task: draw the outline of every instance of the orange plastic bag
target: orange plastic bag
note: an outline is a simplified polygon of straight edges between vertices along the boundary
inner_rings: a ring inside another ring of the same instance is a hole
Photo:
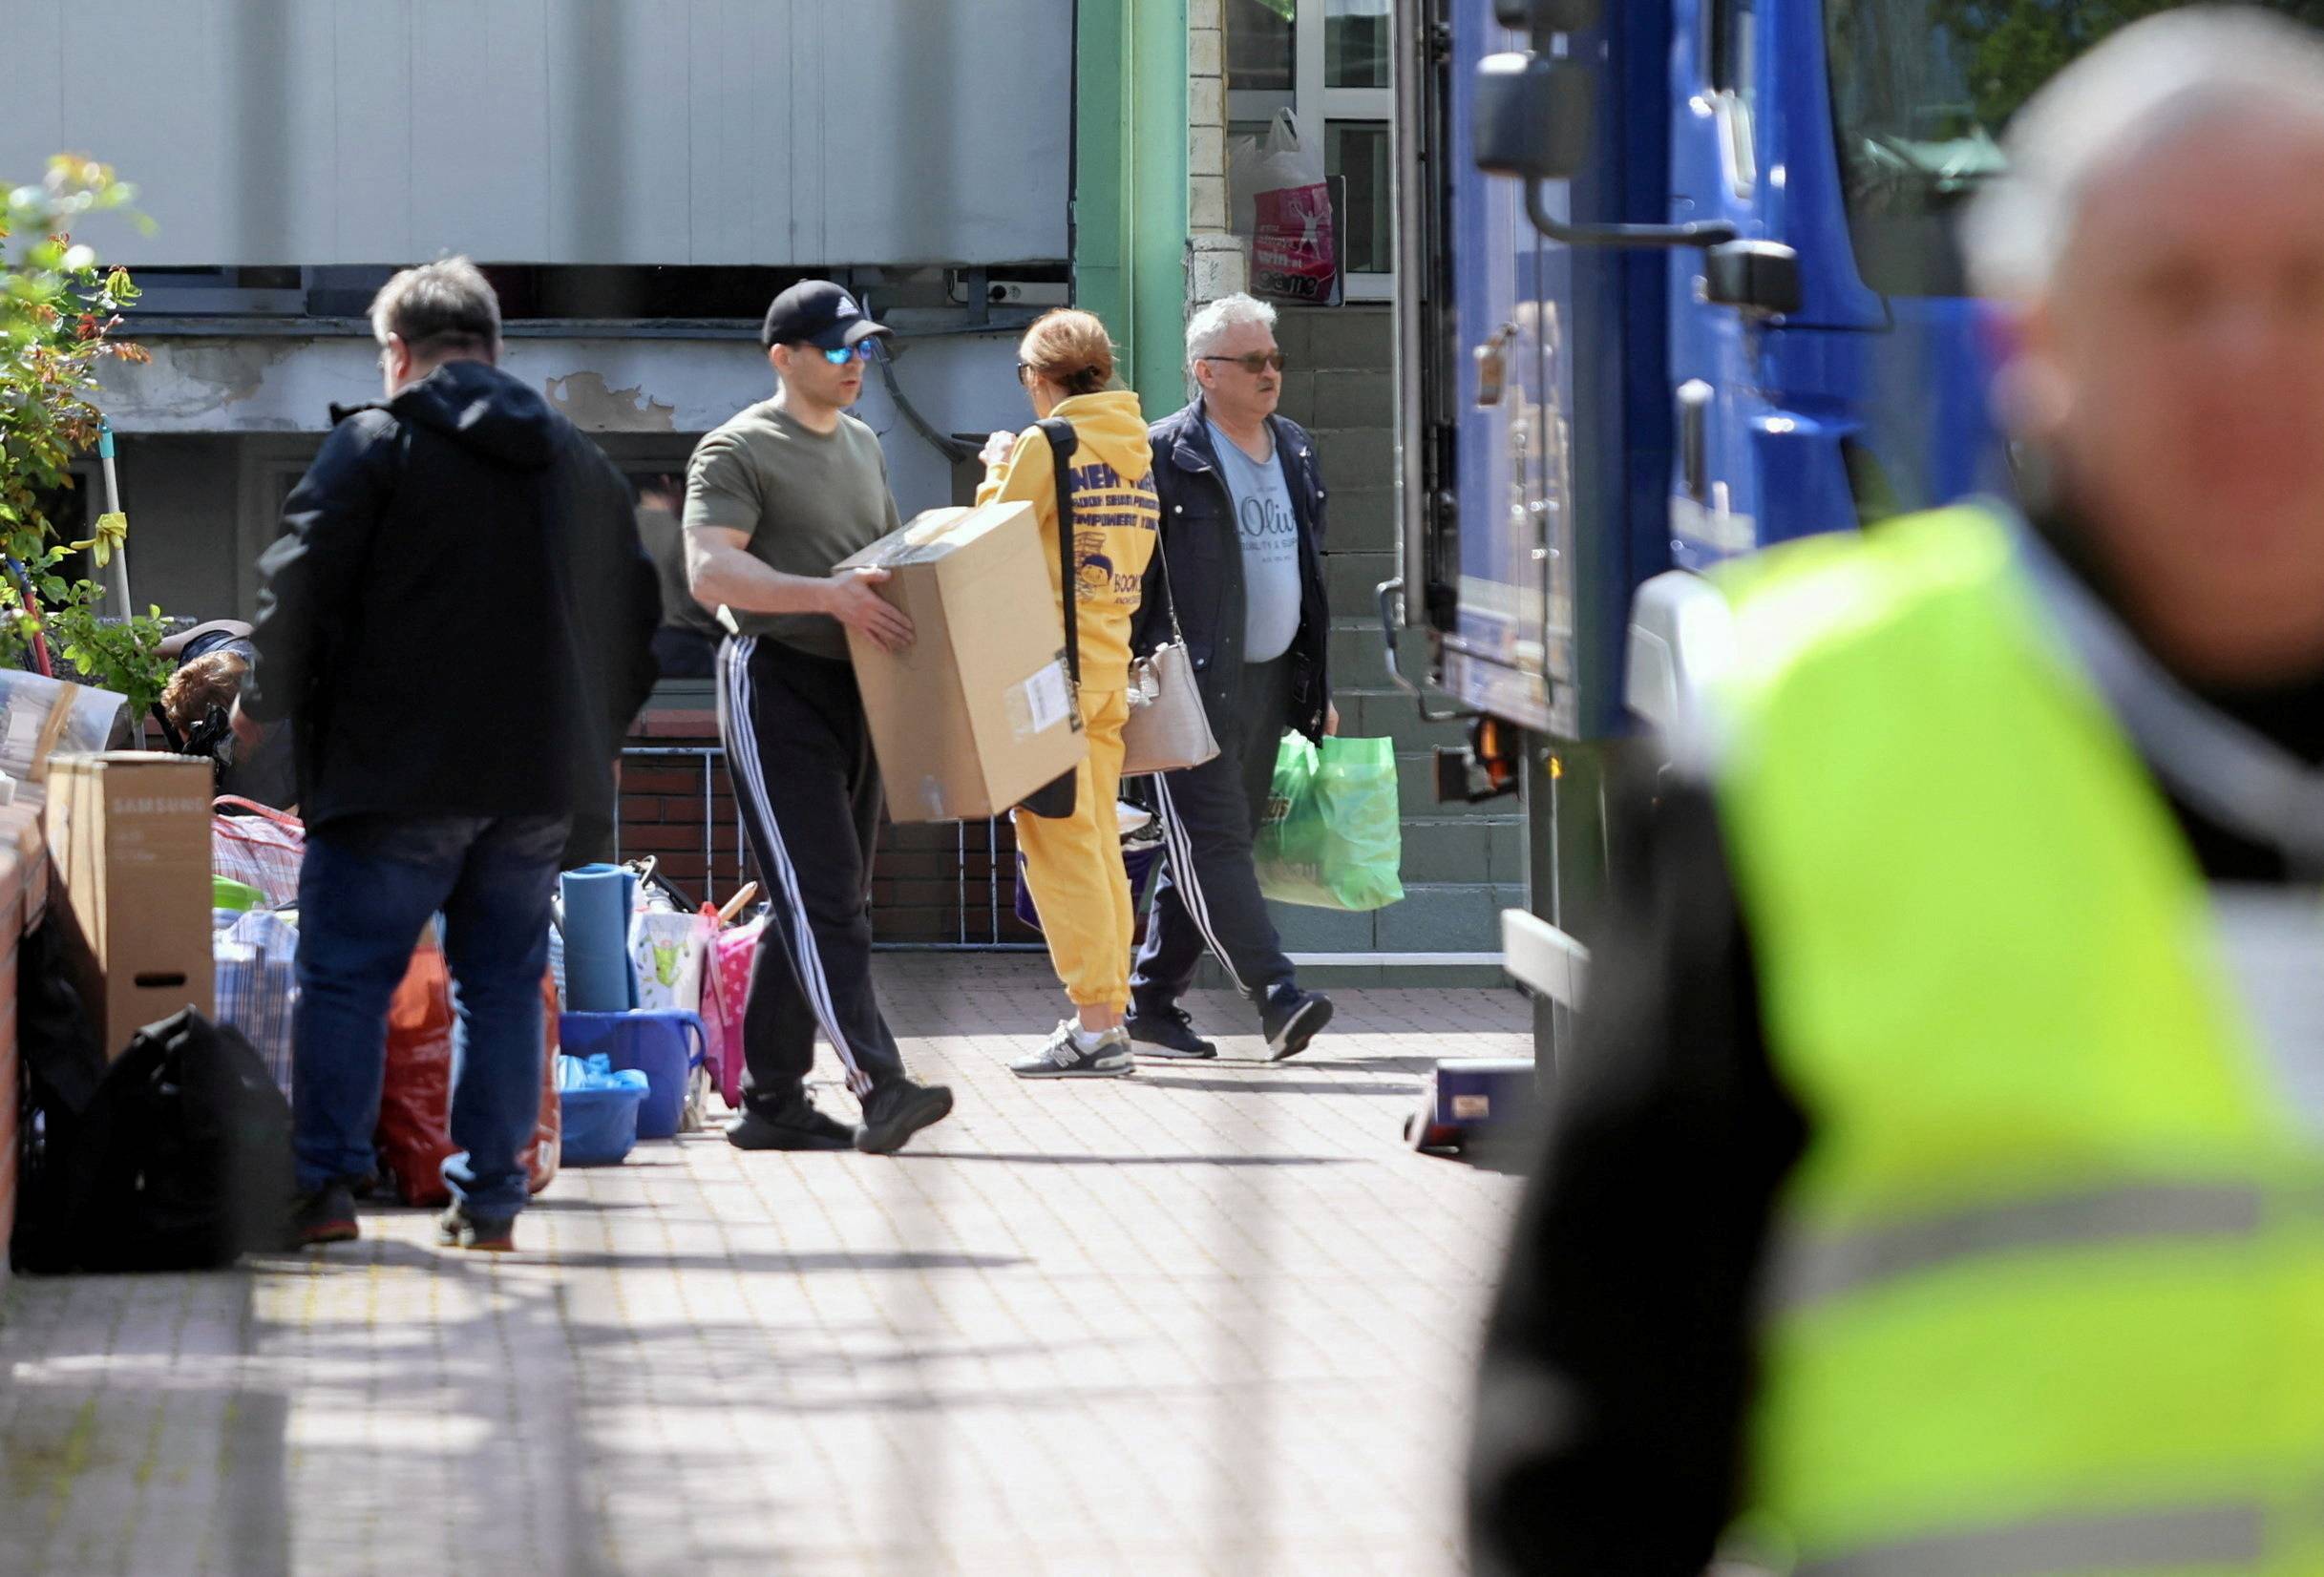
[[[389,1007],[385,1079],[374,1147],[402,1203],[431,1207],[447,1203],[451,1195],[441,1177],[441,1165],[457,1150],[449,1134],[454,1016],[448,967],[432,933],[421,943]],[[556,1177],[560,1142],[560,1107],[554,1079],[560,1006],[552,976],[543,976],[544,1046],[541,1104],[534,1139],[521,1155],[528,1173],[528,1192],[539,1193]]]

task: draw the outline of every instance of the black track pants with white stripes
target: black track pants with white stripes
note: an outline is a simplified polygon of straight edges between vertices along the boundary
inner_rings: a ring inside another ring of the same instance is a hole
[[[759,1108],[790,1100],[811,1069],[817,1029],[831,1041],[857,1096],[905,1074],[896,1041],[878,1008],[871,977],[872,931],[868,906],[869,873],[883,801],[869,731],[851,665],[800,653],[770,639],[743,637],[725,641],[718,657],[718,721],[739,810],[771,909],[751,974],[745,1017],[745,1104]]]
[[[1138,955],[1130,982],[1132,1001],[1141,1012],[1173,1005],[1191,983],[1203,952],[1210,951],[1225,967],[1236,990],[1256,1000],[1295,977],[1259,892],[1253,861],[1253,835],[1264,812],[1290,699],[1289,660],[1246,665],[1236,716],[1219,730],[1220,754],[1201,767],[1157,776],[1155,796],[1165,831],[1165,856],[1146,939]]]

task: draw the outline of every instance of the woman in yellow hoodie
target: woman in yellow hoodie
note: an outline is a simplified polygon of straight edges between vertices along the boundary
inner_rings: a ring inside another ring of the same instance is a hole
[[[1061,308],[1038,319],[1021,343],[1018,374],[1037,416],[1070,422],[1079,442],[1068,459],[1072,510],[1081,710],[1090,753],[1077,772],[1074,814],[1054,819],[1015,812],[1017,835],[1053,963],[1076,1011],[1035,1054],[1010,1065],[1022,1077],[1115,1077],[1132,1072],[1131,1051],[1123,1025],[1134,923],[1116,820],[1130,657],[1130,631],[1141,599],[1143,576],[1156,548],[1159,517],[1146,424],[1135,393],[1113,389],[1113,348],[1103,324],[1090,313]],[[1054,464],[1050,445],[1037,427],[1019,433],[995,432],[982,452],[988,470],[977,501],[1024,500],[1036,511],[1053,582],[1060,569]]]

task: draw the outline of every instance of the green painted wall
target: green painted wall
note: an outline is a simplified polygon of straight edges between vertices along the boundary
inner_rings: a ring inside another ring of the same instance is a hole
[[[1078,0],[1074,276],[1077,304],[1102,317],[1124,352],[1124,381],[1138,391],[1150,415],[1163,414],[1184,403],[1181,366],[1188,215],[1188,19],[1185,0]]]

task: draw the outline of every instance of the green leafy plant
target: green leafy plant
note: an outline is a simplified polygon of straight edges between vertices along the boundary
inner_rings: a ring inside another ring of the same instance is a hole
[[[124,620],[101,618],[91,599],[69,601],[48,614],[46,621],[52,645],[90,684],[127,697],[132,719],[144,718],[160,695],[174,665],[157,652],[170,626],[158,606],[149,607],[148,613]]]
[[[74,485],[70,464],[96,442],[100,430],[98,369],[104,361],[146,362],[146,351],[113,335],[139,293],[127,269],[102,267],[93,248],[71,239],[74,227],[90,214],[125,209],[136,194],[110,167],[77,155],[54,158],[42,182],[10,189],[0,213],[0,552],[21,567],[22,577],[0,577],[0,663],[19,662],[44,614],[65,658],[86,679],[130,697],[135,717],[158,695],[171,666],[157,651],[164,629],[158,612],[114,622],[100,620],[103,587],[92,579],[67,580],[60,568],[74,553],[87,552],[101,570],[125,536],[126,522],[118,514],[101,515],[86,540],[61,541],[43,500]],[[26,606],[28,588],[38,607]]]

